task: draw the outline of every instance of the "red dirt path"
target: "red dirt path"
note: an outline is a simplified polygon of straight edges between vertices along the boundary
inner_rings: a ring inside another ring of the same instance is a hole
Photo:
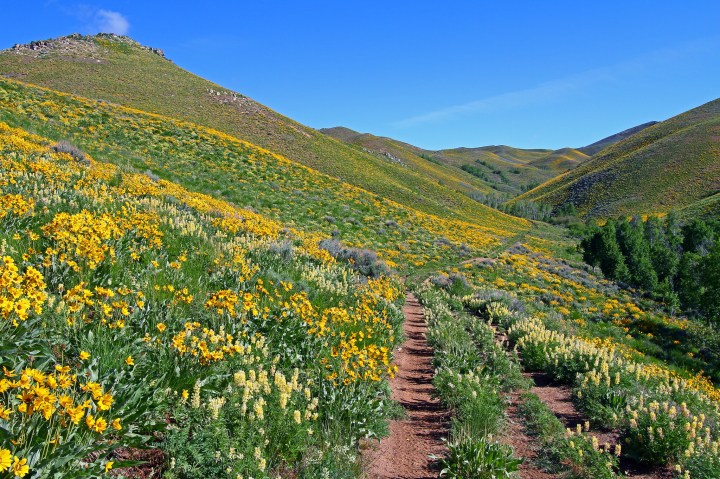
[[[413,294],[408,292],[403,310],[405,315],[404,332],[407,339],[395,352],[395,362],[399,368],[396,376],[390,383],[392,398],[397,401],[405,408],[407,415],[406,419],[390,421],[390,434],[365,453],[366,471],[366,479],[436,479],[439,471],[434,470],[429,454],[442,455],[445,450],[442,438],[447,437],[449,414],[432,395],[434,389],[432,385],[433,371],[432,361],[433,353],[425,338],[426,325],[423,314],[423,308]]]

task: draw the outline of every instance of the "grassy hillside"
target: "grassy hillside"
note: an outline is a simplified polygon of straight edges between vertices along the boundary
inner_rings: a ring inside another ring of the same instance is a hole
[[[415,170],[457,190],[470,195],[477,193],[493,194],[499,192],[514,196],[576,166],[589,157],[583,153],[567,147],[556,151],[539,149],[535,150],[519,149],[506,146],[491,146],[476,148],[459,148],[435,151],[427,150],[389,138],[363,133],[359,133],[345,127],[337,127],[319,130],[327,135]]]
[[[598,153],[605,148],[625,139],[657,123],[656,121],[651,121],[625,130],[602,139],[587,146],[579,148],[577,150],[589,156],[592,156]]]
[[[344,144],[281,115],[243,95],[226,89],[181,69],[156,51],[142,46],[128,38],[108,35],[86,37],[72,36],[0,51],[0,75],[93,99],[103,100],[204,125],[280,154],[290,159],[397,202],[428,213],[474,221],[484,214],[478,205],[464,194],[440,183],[433,176],[426,176],[425,171],[404,167],[384,157],[370,154]],[[473,186],[467,186],[464,190],[472,190]]]
[[[685,208],[716,194],[720,188],[720,100],[716,100],[672,118],[644,129],[628,138],[605,149],[575,169],[557,177],[517,198],[543,202],[554,205],[569,203],[575,204],[582,215],[590,217],[606,217],[619,215],[661,213],[672,209]]]
[[[277,470],[293,471],[293,477],[316,478],[327,468],[344,478],[358,467],[353,452],[341,450],[359,437],[383,433],[390,406],[384,379],[394,374],[390,352],[400,336],[402,289],[397,277],[362,278],[349,262],[337,260],[317,244],[317,236],[296,231],[272,219],[170,182],[96,159],[71,148],[0,122],[0,364],[3,370],[0,386],[2,477],[106,477],[111,468],[135,478],[171,468],[173,478],[216,477],[276,477]],[[7,456],[13,458],[13,470],[5,475]],[[150,464],[130,469],[136,459]]]
[[[570,170],[576,167],[588,159],[590,156],[577,149],[569,148],[562,148],[564,149],[557,150],[545,156],[530,162],[527,164],[542,170],[546,170],[556,172],[562,172]]]
[[[476,193],[489,193],[494,191],[493,185],[465,171],[446,164],[434,158],[431,152],[393,139],[365,133],[359,133],[347,128],[337,127],[336,128],[320,129],[319,131],[356,147],[363,151],[396,163],[435,180],[439,183],[469,195]]]
[[[351,245],[371,248],[403,269],[410,269],[438,262],[451,262],[456,258],[483,254],[503,241],[534,228],[531,223],[477,204],[474,223],[434,216],[409,208],[305,167],[273,153],[219,132],[185,122],[26,85],[11,80],[0,80],[0,121],[36,132],[56,141],[68,140],[90,154],[149,175],[178,183],[193,190],[221,197],[241,207],[249,207],[294,228],[335,237]]]

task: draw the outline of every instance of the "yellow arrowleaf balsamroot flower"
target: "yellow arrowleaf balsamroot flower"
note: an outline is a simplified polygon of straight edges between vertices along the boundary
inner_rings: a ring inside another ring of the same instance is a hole
[[[12,459],[12,455],[10,451],[5,449],[0,449],[0,472],[4,472],[10,468]]]
[[[89,353],[85,351],[81,351],[79,355],[80,360],[84,361],[90,358],[90,353]]]
[[[108,461],[105,466],[105,472],[106,472],[110,471],[113,467],[114,463],[114,461]]]
[[[98,408],[102,411],[104,411],[109,410],[112,405],[113,401],[113,396],[108,393],[104,393],[97,401]]]
[[[17,477],[24,477],[29,471],[29,467],[27,464],[27,459],[23,458],[21,459],[16,456],[13,458],[12,471]]]
[[[134,366],[134,360],[132,356],[129,356],[125,359],[125,363],[129,366]]]

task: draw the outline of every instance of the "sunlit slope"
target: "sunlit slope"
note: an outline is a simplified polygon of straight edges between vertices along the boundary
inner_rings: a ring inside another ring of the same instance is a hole
[[[441,162],[432,157],[432,152],[391,138],[381,137],[366,133],[359,133],[345,127],[337,127],[318,130],[326,134],[356,147],[364,151],[418,172],[437,181],[442,184],[469,195],[477,192],[486,193],[494,191],[492,185],[463,170]]]
[[[100,36],[71,36],[6,50],[0,53],[0,75],[93,99],[100,99],[210,127],[262,147],[349,183],[416,209],[446,217],[452,216],[471,221],[479,220],[484,214],[481,208],[465,194],[439,182],[423,170],[404,167],[383,157],[367,153],[331,138],[281,115],[243,95],[228,90],[184,70],[154,51],[143,46],[126,37]]]
[[[522,195],[519,199],[539,201],[554,205],[569,203],[576,205],[581,214],[590,217],[606,217],[620,215],[666,212],[672,209],[684,208],[715,194],[720,190],[720,100],[716,100],[652,126],[602,151],[580,166]]]
[[[579,148],[577,150],[589,156],[595,155],[604,149],[637,133],[645,129],[658,123],[657,121],[651,121],[622,131],[602,139],[587,146]]]
[[[443,184],[470,195],[474,193],[501,193],[516,195],[576,166],[589,157],[580,151],[568,148],[558,150],[534,149],[520,149],[502,145],[473,148],[458,148],[434,151],[420,148],[391,138],[381,137],[366,133],[360,133],[344,127],[335,127],[319,130],[326,134],[363,150],[385,158],[434,178]]]
[[[386,378],[395,374],[390,358],[401,332],[403,287],[396,277],[361,278],[351,262],[337,260],[318,246],[316,235],[295,231],[272,219],[170,182],[95,159],[70,147],[0,122],[0,362],[3,366],[0,449],[23,466],[12,477],[144,477],[126,468],[143,462],[127,463],[113,449],[148,448],[162,457],[150,466],[165,471],[172,457],[175,477],[229,477],[214,473],[213,467],[247,477],[269,477],[264,470],[308,470],[306,457],[328,457],[332,452],[318,451],[317,441],[356,440],[360,435],[385,430]],[[197,404],[214,404],[216,415],[186,414],[193,406],[189,391]],[[340,416],[358,400],[371,406]],[[223,428],[211,420],[223,415],[234,418]],[[232,430],[232,441],[217,442],[216,436],[227,437]],[[212,457],[195,454],[200,449],[212,451]],[[183,431],[193,430],[191,447]],[[310,469],[303,477],[320,477]],[[368,428],[358,432],[358,421]],[[132,449],[143,460],[142,450]]]
[[[475,223],[440,218],[404,206],[310,169],[271,152],[219,132],[178,120],[64,94],[7,80],[0,80],[0,120],[41,134],[55,140],[67,140],[96,157],[123,167],[175,182],[189,189],[223,198],[240,207],[250,207],[290,227],[327,236],[333,235],[350,244],[374,249],[403,269],[439,262],[446,263],[488,251],[506,239],[532,229],[530,222],[478,205]]]
[[[543,170],[560,173],[574,168],[589,158],[589,156],[581,151],[571,148],[562,148],[564,149],[557,150],[541,158],[531,161],[528,165],[536,167]]]

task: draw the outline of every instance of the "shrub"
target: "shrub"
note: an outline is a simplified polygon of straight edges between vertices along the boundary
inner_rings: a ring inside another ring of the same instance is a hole
[[[91,165],[85,153],[77,147],[71,143],[65,140],[61,140],[52,147],[53,150],[59,153],[64,153],[68,154],[72,157],[77,161],[85,166]]]
[[[484,439],[468,440],[457,443],[448,444],[449,451],[447,457],[441,459],[439,463],[441,468],[440,477],[451,479],[464,479],[468,478],[479,479],[501,479],[510,478],[524,460],[513,458],[511,447]]]
[[[374,251],[344,246],[341,242],[335,239],[327,239],[319,241],[319,247],[327,251],[336,259],[348,261],[354,269],[364,276],[374,278],[391,273],[390,269],[385,262],[379,259]]]

